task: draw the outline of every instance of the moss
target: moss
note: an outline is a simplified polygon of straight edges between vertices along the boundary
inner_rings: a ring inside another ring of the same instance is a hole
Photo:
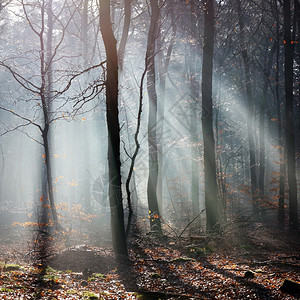
[[[1,287],[0,290],[2,292],[13,292],[14,290],[9,288],[3,287]]]
[[[99,296],[96,294],[92,292],[86,291],[85,290],[82,294],[83,299],[91,300],[98,299],[99,299]]]
[[[173,259],[169,262],[184,262],[191,261],[194,259],[190,258],[183,257],[180,257]]]
[[[152,279],[156,279],[161,277],[162,276],[158,273],[152,273],[151,276]]]
[[[208,246],[207,244],[205,248],[208,255],[209,254],[210,254],[214,252],[214,249],[212,245],[208,244]]]
[[[56,270],[49,266],[47,266],[46,270],[46,274],[57,274],[58,272]]]
[[[89,277],[87,281],[95,281],[97,279],[105,279],[106,276],[100,273],[93,273],[92,276]]]
[[[140,293],[136,293],[134,294],[136,298],[136,299],[141,300],[160,300],[163,298],[161,298],[156,295],[148,295]]]
[[[75,290],[72,289],[67,291],[66,290],[66,294],[75,294],[79,293]]]
[[[25,290],[23,289],[28,289],[28,287],[21,285],[14,285],[13,288],[16,289],[20,289]]]
[[[13,264],[7,264],[3,266],[3,271],[6,272],[10,271],[23,270],[23,267],[19,266],[21,265]]]
[[[245,251],[249,251],[253,250],[253,246],[248,244],[243,244],[245,245],[241,245],[241,246]]]
[[[57,282],[58,281],[58,277],[56,275],[52,274],[50,275],[44,275],[44,280],[47,281],[52,281]]]
[[[208,253],[209,255],[209,253],[206,248],[193,247],[189,249],[189,254],[191,257],[198,258],[205,257]]]

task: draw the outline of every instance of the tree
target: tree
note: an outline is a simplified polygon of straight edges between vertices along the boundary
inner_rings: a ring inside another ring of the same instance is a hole
[[[131,1],[133,0],[125,0],[124,3],[124,23],[122,32],[122,36],[120,42],[118,50],[118,55],[119,67],[121,71],[123,69],[124,61],[125,50],[128,37],[129,30],[131,17]]]
[[[150,219],[150,226],[151,230],[162,235],[160,214],[158,206],[157,195],[158,164],[157,141],[156,127],[157,125],[157,102],[156,81],[155,60],[156,48],[155,46],[158,34],[158,29],[159,11],[158,0],[150,0],[151,16],[148,35],[146,59],[147,73],[147,89],[149,97],[149,106],[148,129],[148,138],[149,160],[149,173],[147,189],[147,194]]]
[[[220,220],[219,212],[220,208],[217,183],[216,172],[215,145],[213,130],[212,88],[213,70],[214,37],[214,5],[213,0],[204,1],[204,39],[203,52],[202,75],[202,122],[203,140],[204,162],[205,186],[205,199],[207,230],[210,231],[214,229]]]
[[[270,73],[271,73],[274,56],[276,48],[276,42],[275,40],[270,50],[269,46],[269,42],[264,44],[265,53],[264,57],[268,57],[265,62],[265,66],[262,67],[263,75],[262,99],[259,111],[259,162],[258,185],[258,189],[261,201],[265,198],[265,180],[266,158],[265,160],[266,154],[266,136],[265,131],[266,133],[265,124],[266,112],[268,96],[268,92],[270,77]],[[263,11],[266,9],[263,2],[263,8],[262,6]]]
[[[166,79],[167,75],[174,44],[176,39],[176,32],[177,30],[175,22],[174,10],[174,3],[170,4],[166,3],[165,7],[166,15],[166,19],[169,13],[170,14],[171,20],[171,26],[172,30],[170,40],[168,45],[166,45],[165,36],[162,35],[163,20],[164,18],[160,13],[159,24],[161,29],[158,35],[157,44],[158,51],[157,49],[158,79],[159,77],[158,94],[159,99],[158,108],[158,115],[157,117],[160,123],[157,129],[158,143],[158,168],[157,191],[157,198],[159,210],[162,215],[163,199],[163,181],[164,151],[164,126],[166,94]]]
[[[90,185],[91,187],[90,180],[90,176],[89,171],[87,167],[90,163],[90,157],[89,152],[90,154],[89,139],[89,132],[87,126],[87,122],[84,122],[83,127],[84,145],[85,143],[84,150],[84,162],[86,166],[84,173],[84,198],[85,210],[90,213],[91,209],[91,202]],[[81,27],[81,37],[83,57],[83,61],[84,65],[88,65],[88,48],[89,44],[88,33],[88,8],[89,0],[83,0],[82,4]],[[87,79],[86,75],[83,79]]]
[[[65,107],[68,103],[67,99],[71,101],[75,99],[75,104],[83,101],[87,101],[101,91],[99,82],[91,85],[92,94],[88,88],[72,99],[71,95],[66,95],[70,88],[75,83],[77,78],[86,73],[103,65],[103,63],[86,68],[85,70],[69,72],[68,70],[59,73],[55,79],[53,79],[55,72],[53,69],[54,62],[66,58],[63,54],[59,54],[64,41],[67,29],[76,11],[77,7],[68,6],[65,0],[58,9],[60,11],[55,16],[52,7],[52,0],[46,1],[44,0],[30,5],[21,0],[24,17],[33,36],[34,43],[31,51],[25,50],[21,47],[22,52],[17,61],[15,57],[7,57],[0,62],[0,65],[9,72],[17,85],[22,88],[27,98],[25,102],[31,105],[27,116],[16,110],[1,106],[0,109],[8,112],[19,119],[22,124],[16,126],[14,129],[23,128],[29,126],[35,126],[41,134],[42,141],[35,137],[30,137],[41,145],[44,151],[43,158],[43,162],[45,163],[48,194],[51,209],[52,217],[56,229],[63,230],[59,223],[55,205],[54,187],[53,182],[51,144],[49,132],[52,124],[56,121],[65,118],[65,114],[72,114]],[[54,19],[60,35],[56,35],[56,41],[55,46],[52,40]],[[21,63],[25,56],[28,63],[25,71]],[[36,54],[27,57],[29,52]],[[47,199],[47,194],[42,196]],[[69,13],[64,15],[65,10]],[[60,109],[55,108],[56,104]],[[39,57],[38,61],[35,57]],[[59,82],[64,84],[56,84]]]
[[[294,123],[294,111],[293,104],[294,106],[293,95],[293,67],[294,47],[294,43],[291,34],[292,29],[291,20],[291,0],[283,0],[284,26],[284,67],[285,89],[285,108],[286,140],[287,162],[287,176],[289,191],[289,228],[292,230],[298,230],[298,216],[297,193],[296,169],[295,166],[295,146]]]
[[[239,30],[239,41],[244,68],[245,84],[245,90],[247,102],[247,107],[248,111],[247,116],[247,130],[249,151],[250,169],[251,186],[251,190],[253,205],[254,212],[257,217],[258,214],[257,188],[257,178],[256,165],[255,152],[254,135],[253,128],[254,124],[253,107],[253,98],[251,85],[250,64],[249,58],[246,45],[245,38],[245,26],[242,13],[241,6],[241,1],[237,0],[238,16]]]
[[[105,48],[106,54],[107,73],[106,78],[106,115],[108,134],[108,154],[109,176],[109,197],[111,213],[111,222],[113,246],[116,253],[127,255],[127,249],[125,232],[123,204],[122,198],[121,181],[120,143],[120,130],[119,121],[118,98],[118,58],[116,45],[117,43],[112,30],[112,26],[110,14],[110,0],[100,0],[100,28]]]
[[[40,27],[36,28],[31,22],[25,3],[21,2],[25,17],[29,24],[32,31],[39,41],[40,53],[40,71],[39,75],[40,79],[40,85],[36,85],[33,81],[30,81],[25,77],[14,70],[8,65],[2,62],[1,65],[7,69],[18,83],[26,90],[32,93],[36,93],[40,98],[43,116],[43,126],[29,119],[31,118],[24,117],[17,113],[11,112],[16,116],[25,121],[29,122],[34,125],[40,130],[42,137],[42,144],[44,148],[44,156],[46,169],[49,199],[53,221],[57,229],[60,229],[54,199],[54,191],[52,179],[51,160],[49,138],[49,128],[52,121],[49,111],[51,110],[52,71],[52,62],[53,58],[51,49],[53,24],[52,19],[52,1],[50,0],[47,4],[46,1],[42,1],[39,7],[40,11],[41,21]],[[48,31],[46,31],[46,13],[48,17]],[[47,39],[46,43],[44,36],[47,32]],[[2,109],[10,111],[6,109],[2,107]]]
[[[199,106],[199,95],[200,93],[199,74],[197,69],[199,60],[200,53],[199,52],[199,32],[197,24],[199,6],[196,5],[195,1],[191,1],[190,6],[190,13],[189,15],[190,19],[191,37],[191,41],[189,46],[190,50],[190,56],[188,60],[187,72],[188,72],[187,76],[189,83],[191,99],[191,110],[190,131],[192,147],[191,155],[192,159],[192,174],[191,193],[192,207],[193,217],[198,216],[200,209],[199,202],[199,155],[200,157],[199,148],[199,120],[198,116]]]

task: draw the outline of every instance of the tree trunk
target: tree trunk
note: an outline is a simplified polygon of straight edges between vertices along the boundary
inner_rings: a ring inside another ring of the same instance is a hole
[[[136,131],[134,135],[135,149],[135,150],[131,158],[131,161],[129,170],[128,175],[126,181],[126,189],[128,208],[129,213],[128,214],[128,220],[126,230],[126,237],[127,239],[130,231],[133,213],[132,200],[132,194],[130,188],[131,177],[132,178],[134,179],[134,172],[135,161],[138,154],[140,148],[140,144],[138,138],[140,130],[141,124],[141,119],[143,102],[143,98],[144,88],[143,90],[145,76],[147,71],[147,66],[145,66],[145,69],[141,77],[139,95],[139,104],[138,108],[137,125]],[[132,181],[135,182],[135,180]]]
[[[213,132],[213,123],[212,100],[212,82],[213,64],[214,42],[214,7],[213,0],[209,0],[205,2],[204,11],[205,14],[204,19],[204,39],[203,54],[202,77],[202,124],[204,151],[204,161],[205,183],[205,204],[206,208],[207,230],[210,231],[215,228],[219,221],[219,201],[216,173],[215,144]]]
[[[265,178],[265,128],[266,106],[268,94],[268,89],[270,72],[272,67],[273,59],[276,47],[276,43],[274,43],[271,49],[271,51],[267,51],[268,57],[266,65],[265,70],[263,86],[262,101],[259,114],[259,148],[260,146],[259,153],[259,178],[258,185],[260,198],[263,202],[265,195],[265,190],[264,188]]]
[[[195,6],[195,1],[191,1],[190,8],[191,6],[190,15],[191,41],[192,41],[189,46],[191,54],[188,60],[189,64],[188,69],[189,88],[192,99],[191,108],[190,133],[192,146],[191,150],[192,178],[191,194],[192,206],[192,216],[194,217],[198,215],[200,211],[199,190],[199,158],[200,154],[199,143],[199,120],[198,116],[199,108],[199,97],[200,91],[198,70],[196,69],[199,62],[198,46],[196,41],[198,40],[199,33],[197,29],[197,11],[198,7]],[[196,219],[196,224],[199,225],[200,218]]]
[[[293,66],[294,48],[291,36],[291,5],[290,0],[283,0],[284,18],[284,47],[285,51],[284,55],[284,59],[285,95],[286,100],[285,104],[286,132],[286,139],[287,161],[287,167],[289,194],[289,226],[290,230],[298,230],[298,218],[297,195],[296,168],[295,170],[295,146],[294,125],[293,92]]]
[[[48,189],[48,193],[52,216],[54,224],[57,230],[62,230],[61,226],[59,225],[57,213],[55,205],[54,196],[54,191],[52,179],[52,168],[50,152],[49,134],[50,124],[51,123],[49,113],[51,107],[51,103],[52,75],[52,37],[53,31],[52,4],[52,0],[49,0],[47,9],[48,21],[47,43],[45,48],[44,37],[45,25],[43,21],[42,25],[41,30],[39,37],[40,38],[41,56],[40,60],[41,64],[40,68],[41,76],[41,81],[40,94],[42,106],[44,121],[44,127],[42,131],[42,135],[44,151],[46,168]],[[44,1],[41,10],[42,16],[45,16],[45,3]]]
[[[253,100],[251,87],[250,70],[250,66],[249,59],[245,42],[245,27],[242,14],[241,7],[241,1],[239,0],[237,2],[238,8],[238,12],[240,32],[239,40],[240,44],[242,57],[244,66],[245,76],[245,84],[248,109],[247,120],[247,131],[249,148],[250,168],[251,190],[253,206],[253,212],[257,217],[259,213],[259,205],[257,199],[257,182],[256,169],[255,148],[253,128],[254,127],[253,104]]]
[[[278,123],[277,133],[278,137],[278,144],[279,164],[280,162],[279,171],[279,189],[278,200],[279,204],[278,215],[278,222],[281,229],[284,225],[285,213],[284,205],[285,191],[285,184],[286,164],[284,151],[285,147],[285,143],[282,129],[283,125],[282,115],[280,94],[279,90],[280,84],[279,85],[280,65],[280,26],[278,6],[277,0],[274,0],[274,10],[276,22],[276,63],[275,82],[276,86],[275,87],[275,91],[276,107]]]
[[[109,197],[111,213],[111,217],[112,239],[114,251],[118,254],[122,254],[127,255],[127,248],[125,235],[124,216],[121,186],[121,173],[120,150],[120,133],[118,103],[118,61],[116,45],[116,40],[113,33],[110,15],[110,0],[100,0],[100,28],[106,52],[107,64],[106,93],[106,110],[108,134],[108,155],[109,177]]]
[[[157,104],[156,81],[155,74],[156,76],[155,65],[155,47],[158,31],[159,9],[158,0],[150,0],[151,14],[150,26],[149,28],[147,46],[146,62],[147,68],[147,89],[149,97],[149,108],[148,131],[149,164],[149,173],[147,189],[148,204],[150,217],[150,229],[158,234],[162,234],[161,226],[160,213],[158,208],[157,195],[158,163],[156,125],[157,127]]]
[[[52,180],[51,160],[49,143],[48,142],[48,136],[49,126],[47,123],[42,133],[43,142],[45,154],[45,160],[47,176],[48,189],[49,199],[52,215],[54,225],[56,229],[60,229],[57,213],[55,206],[53,191],[54,191]]]
[[[123,70],[124,58],[126,44],[127,42],[129,29],[131,17],[131,1],[133,0],[124,0],[124,23],[123,28],[122,35],[118,51],[118,56],[119,66],[120,70]]]
[[[84,187],[83,186],[84,192],[84,208],[87,213],[91,213],[91,197],[90,188],[91,186],[89,170],[90,163],[90,159],[89,132],[88,124],[89,123],[85,122],[81,125],[83,126],[83,131],[84,132],[80,131],[82,135],[83,132],[84,146],[83,150],[84,156],[84,179],[83,183]],[[88,4],[89,0],[84,0],[83,4],[83,8],[81,22],[81,36],[83,56],[83,62],[85,66],[88,64]],[[87,73],[82,77],[86,86],[87,80]],[[86,103],[85,105],[88,111],[90,103]]]
[[[158,172],[157,193],[157,197],[158,205],[160,213],[162,213],[163,197],[163,166],[164,162],[163,157],[164,135],[164,117],[166,89],[166,77],[168,70],[171,56],[176,36],[176,27],[173,8],[170,6],[171,14],[172,30],[171,39],[169,44],[165,55],[163,50],[164,46],[162,44],[162,38],[160,34],[158,37],[158,50],[159,81],[159,91],[158,95],[160,100],[158,106],[158,120],[160,121],[158,129],[158,136],[159,140],[158,145]],[[162,24],[162,18],[160,18],[160,27]]]

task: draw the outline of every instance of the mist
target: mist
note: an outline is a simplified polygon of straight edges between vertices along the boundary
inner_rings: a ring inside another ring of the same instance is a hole
[[[299,13],[299,5],[295,2],[284,5],[280,2],[214,1],[160,1],[126,0],[122,1],[94,0],[59,1],[55,0],[12,1],[0,1],[0,220],[1,270],[5,270],[7,262],[36,267],[31,276],[39,299],[53,294],[44,285],[51,268],[65,272],[60,278],[82,276],[79,281],[96,293],[95,297],[107,299],[90,283],[117,277],[122,292],[152,293],[159,298],[161,293],[168,295],[164,278],[170,279],[182,267],[168,267],[173,275],[167,277],[164,268],[155,266],[150,276],[147,260],[167,260],[168,264],[183,258],[185,268],[195,268],[197,262],[207,268],[209,260],[225,253],[234,253],[233,262],[245,250],[252,257],[254,250],[263,251],[263,245],[268,245],[266,259],[272,252],[290,258],[299,242],[299,92],[299,25],[296,21]],[[204,291],[199,292],[200,282],[195,291],[185,282],[180,292],[173,290],[169,296],[199,297]],[[208,292],[207,297],[228,296],[227,292]],[[94,299],[80,291],[74,299]],[[299,278],[293,272],[292,279],[299,289]],[[125,280],[126,271],[136,279]],[[278,241],[283,235],[288,237],[282,245]],[[261,296],[255,287],[250,294]],[[9,296],[18,297],[11,290]],[[248,277],[238,273],[232,276]],[[4,293],[8,285],[3,283]]]

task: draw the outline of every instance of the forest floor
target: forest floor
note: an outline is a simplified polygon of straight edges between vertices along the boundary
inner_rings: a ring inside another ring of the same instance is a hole
[[[228,226],[222,235],[185,237],[167,237],[162,240],[149,235],[131,237],[129,244],[129,259],[114,256],[110,248],[83,244],[67,248],[56,242],[52,243],[46,256],[48,267],[45,276],[40,274],[38,265],[34,264],[37,251],[30,249],[23,239],[11,240],[2,234],[0,238],[0,261],[1,265],[0,284],[0,299],[162,299],[300,299],[299,287],[300,277],[300,237],[259,223],[248,223]],[[291,286],[286,289],[281,287],[287,278]]]

